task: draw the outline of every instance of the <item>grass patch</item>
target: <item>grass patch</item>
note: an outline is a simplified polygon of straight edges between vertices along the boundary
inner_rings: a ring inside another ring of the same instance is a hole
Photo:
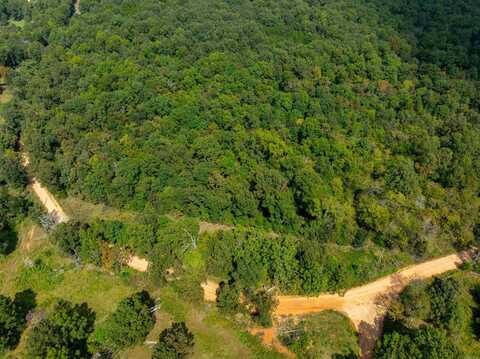
[[[0,105],[6,104],[6,103],[10,102],[13,98],[13,93],[11,89],[7,87],[6,86],[3,90],[0,88],[1,93],[0,96]]]
[[[247,358],[280,359],[285,357],[265,347],[255,338],[219,314],[215,308],[207,304],[193,304],[180,297],[170,286],[159,290],[155,293],[161,304],[161,312],[157,312],[157,323],[146,340],[157,341],[161,331],[171,325],[175,321],[185,321],[189,329],[193,332],[195,339],[194,353],[191,358],[220,359],[243,359]],[[144,345],[134,347],[126,352],[121,358],[150,359],[153,345]]]
[[[0,263],[1,278],[4,285],[0,289],[0,294],[12,296],[17,292],[30,288],[36,293],[38,307],[48,307],[60,297],[76,303],[85,302],[97,313],[97,320],[102,320],[105,316],[113,311],[118,301],[134,292],[135,288],[127,285],[119,278],[108,273],[102,272],[95,268],[75,266],[71,261],[62,257],[56,248],[46,241],[44,246],[35,250],[27,256],[23,256],[19,250],[13,253],[4,261]]]
[[[20,28],[23,29],[25,25],[25,23],[26,23],[24,19],[18,21],[11,19],[10,18],[9,22],[11,25],[15,25],[15,26]]]
[[[301,358],[306,358],[329,359],[337,355],[347,355],[353,353],[358,354],[360,350],[358,336],[351,321],[343,315],[334,311],[325,311],[320,313],[306,316],[298,322],[291,322],[286,325],[281,336],[282,342]]]
[[[19,231],[21,240],[15,251],[6,257],[0,260],[0,294],[12,297],[18,292],[31,288],[35,294],[37,304],[36,311],[39,312],[49,308],[54,303],[61,298],[77,303],[86,302],[96,313],[98,322],[102,322],[108,315],[114,311],[119,301],[137,290],[134,286],[128,285],[119,277],[101,271],[95,268],[77,266],[69,259],[62,256],[58,249],[45,237],[44,233],[29,221],[25,221],[20,227]],[[5,355],[14,358],[22,358],[25,346],[25,338],[28,333],[28,329],[16,350]]]
[[[456,272],[443,275],[446,277],[450,276],[457,279],[461,284],[463,293],[461,296],[461,300],[466,308],[469,308],[465,320],[467,324],[463,326],[462,330],[453,334],[452,337],[455,343],[467,357],[465,358],[478,358],[480,351],[480,342],[479,323],[475,323],[474,317],[474,313],[480,313],[480,306],[475,301],[470,292],[473,289],[480,286],[480,275],[473,272],[458,271]]]
[[[131,221],[136,218],[136,214],[133,213],[112,208],[102,204],[93,204],[74,197],[70,197],[59,200],[60,204],[66,213],[72,218],[74,218],[81,222],[89,222],[96,218],[100,218],[106,220],[112,220]]]

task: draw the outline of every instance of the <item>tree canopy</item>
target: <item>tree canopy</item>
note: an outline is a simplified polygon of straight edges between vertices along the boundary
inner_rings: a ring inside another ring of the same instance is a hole
[[[428,239],[441,237],[456,245],[469,245],[473,239],[472,230],[478,221],[479,155],[478,56],[479,10],[475,0],[405,1],[232,1],[81,0],[81,16],[74,16],[71,0],[39,1],[12,7],[19,10],[25,23],[23,27],[10,23],[1,27],[4,64],[15,68],[8,77],[17,94],[6,122],[20,124],[22,139],[32,158],[32,165],[39,178],[56,191],[80,194],[90,200],[135,210],[150,208],[162,214],[178,212],[216,222],[248,224],[342,245],[359,244],[358,238],[390,249],[395,247],[421,258],[436,244]]]
[[[155,304],[153,300],[146,291],[142,291],[124,299],[119,303],[117,308],[102,326],[97,329],[97,342],[99,349],[106,349],[113,352],[122,349],[138,344],[144,341],[146,337],[155,324],[155,317],[152,309]]]
[[[35,359],[46,358],[76,358],[80,359],[89,358],[93,355],[89,352],[87,342],[89,335],[93,332],[95,319],[95,313],[88,307],[86,303],[80,304],[73,304],[64,300],[60,300],[55,306],[50,314],[33,327],[28,337],[27,346],[27,358]]]
[[[194,344],[194,336],[188,329],[184,322],[175,322],[171,326],[160,333],[158,342],[153,349],[152,359],[182,359],[187,357],[192,351]]]
[[[375,358],[385,359],[428,358],[448,359],[468,357],[478,355],[478,337],[472,330],[476,325],[478,298],[476,294],[476,281],[469,280],[467,275],[461,273],[457,276],[449,276],[426,281],[415,281],[407,287],[389,309],[384,327],[385,331],[381,339],[377,344]]]

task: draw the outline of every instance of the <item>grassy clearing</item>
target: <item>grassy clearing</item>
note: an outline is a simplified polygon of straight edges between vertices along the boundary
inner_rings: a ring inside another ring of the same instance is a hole
[[[57,248],[50,243],[46,237],[39,239],[30,239],[24,236],[16,250],[0,262],[0,280],[2,284],[0,290],[1,294],[12,296],[17,292],[30,288],[35,292],[38,308],[47,307],[57,299],[62,298],[78,303],[85,302],[96,311],[98,320],[102,320],[111,311],[117,301],[133,292],[135,288],[123,281],[120,277],[88,267],[78,267],[70,260],[61,256]],[[38,241],[33,248],[28,249],[27,241]],[[32,230],[37,231],[33,228],[28,233],[29,237]]]
[[[81,222],[89,222],[96,218],[101,218],[107,220],[118,220],[129,221],[134,220],[136,216],[134,213],[123,211],[101,204],[93,204],[74,197],[70,197],[59,200],[60,204],[64,210],[71,218],[75,218]]]
[[[0,259],[0,294],[12,296],[17,292],[31,288],[36,294],[37,312],[51,307],[57,299],[63,298],[76,303],[86,302],[97,314],[97,324],[102,323],[115,309],[121,299],[147,286],[143,275],[130,272],[115,275],[90,266],[78,267],[69,259],[63,256],[49,240],[48,235],[30,219],[18,226],[19,242],[15,251],[5,258]],[[161,302],[161,308],[156,312],[157,322],[146,341],[156,341],[160,332],[174,321],[185,321],[195,336],[195,351],[191,358],[215,358],[235,359],[256,358],[273,359],[282,358],[282,356],[265,348],[255,339],[218,314],[214,306],[206,304],[191,304],[171,287],[159,289],[149,287],[150,294]],[[120,358],[150,359],[151,355],[152,345],[141,344],[120,354]],[[27,329],[18,347],[14,351],[7,354],[5,358],[22,358],[29,329]],[[117,213],[106,208],[96,209],[88,218],[93,219],[95,214],[105,213],[112,218]],[[202,265],[193,254],[188,267],[197,268]]]
[[[249,358],[280,359],[284,356],[263,347],[257,339],[237,328],[231,322],[219,315],[214,306],[206,304],[193,304],[186,301],[171,288],[167,287],[155,292],[155,297],[160,299],[161,307],[161,312],[157,314],[157,323],[146,340],[156,341],[160,332],[175,321],[185,321],[190,330],[195,334],[195,346],[192,358],[205,359],[244,359]],[[135,347],[124,353],[123,358],[147,359],[151,357],[152,346],[143,345]]]
[[[476,273],[470,272],[459,271],[454,273],[445,275],[447,276],[451,276],[459,280],[462,285],[462,289],[464,293],[461,297],[461,299],[464,303],[466,307],[471,309],[467,312],[468,317],[466,319],[467,322],[473,324],[464,326],[464,330],[456,333],[452,336],[457,346],[466,354],[466,358],[479,358],[480,348],[479,333],[480,323],[474,323],[473,315],[480,312],[480,308],[470,294],[470,291],[480,286],[480,275]]]
[[[304,317],[298,322],[290,323],[285,330],[282,340],[300,358],[330,359],[336,356],[347,355],[353,353],[358,354],[360,350],[358,336],[351,321],[343,315],[334,311],[325,311],[320,313],[309,315]]]
[[[120,300],[138,289],[126,283],[120,278],[93,268],[83,267],[78,267],[70,260],[62,256],[56,247],[50,243],[45,232],[28,220],[18,226],[19,240],[16,250],[6,257],[0,260],[0,294],[11,296],[26,289],[31,289],[35,292],[37,305],[36,310],[38,312],[50,307],[58,299],[63,298],[76,303],[86,302],[97,313],[97,321],[102,321],[113,311]],[[21,358],[25,343],[25,335],[15,351],[8,353],[6,357]]]

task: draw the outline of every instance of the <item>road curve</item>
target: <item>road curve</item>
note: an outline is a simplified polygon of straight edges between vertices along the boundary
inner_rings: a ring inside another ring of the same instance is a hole
[[[349,317],[359,334],[362,358],[371,358],[375,344],[382,331],[383,320],[389,305],[410,282],[427,278],[457,269],[459,265],[470,257],[471,252],[466,251],[438,258],[404,268],[388,276],[383,277],[365,285],[348,290],[344,295],[334,294],[325,294],[313,297],[301,296],[277,296],[278,304],[273,314],[277,318],[285,316],[297,316],[329,310],[334,310],[342,313]],[[271,345],[285,353],[285,349],[272,333],[278,333],[278,328],[269,329],[254,328],[252,334],[263,334],[262,341],[266,344]],[[212,281],[208,281],[202,284],[205,294],[205,300],[214,302],[216,297],[212,295],[218,289],[218,284]]]
[[[410,282],[417,280],[426,279],[455,269],[471,256],[468,251],[446,256],[407,267],[398,271],[391,275],[379,279],[365,285],[348,290],[343,296],[336,294],[326,294],[315,297],[295,296],[278,296],[278,305],[273,315],[277,316],[294,315],[301,315],[328,310],[335,310],[343,313],[350,318],[359,334],[362,353],[362,358],[371,358],[376,341],[381,334],[383,321],[389,305]]]

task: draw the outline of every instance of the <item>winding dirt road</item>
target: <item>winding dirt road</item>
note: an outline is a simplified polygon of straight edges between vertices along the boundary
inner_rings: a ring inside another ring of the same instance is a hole
[[[328,294],[315,297],[289,296],[279,296],[275,315],[279,316],[288,315],[299,315],[316,312],[328,309],[335,310],[343,313],[351,319],[360,336],[360,343],[363,358],[371,358],[377,337],[381,334],[383,320],[389,305],[411,281],[429,278],[455,269],[471,256],[468,251],[431,260],[405,268],[391,275],[379,279],[366,285],[349,290],[342,296],[335,294]]]
[[[53,195],[49,191],[47,188],[43,187],[39,181],[34,177],[30,181],[30,185],[35,194],[44,207],[50,215],[52,215],[56,222],[57,223],[61,223],[66,222],[70,219],[66,214],[63,209]],[[30,160],[27,154],[23,153],[23,164],[26,168],[30,164]]]
[[[326,294],[315,297],[297,296],[277,296],[278,304],[273,314],[277,318],[290,315],[297,316],[329,310],[336,310],[350,318],[359,334],[362,353],[362,358],[371,358],[375,343],[381,332],[384,318],[389,305],[408,284],[414,280],[426,279],[455,269],[471,256],[469,252],[461,252],[407,267],[391,275],[379,279],[366,285],[354,288],[346,292],[343,296],[336,294]],[[251,333],[262,335],[262,341],[291,356],[285,352],[286,348],[281,345],[274,334],[278,332],[278,328],[268,329],[254,328]],[[205,292],[205,300],[215,300],[214,294],[218,286],[217,282],[207,281],[203,285]]]
[[[56,223],[61,223],[68,222],[70,219],[53,195],[46,187],[42,186],[40,182],[34,177],[30,181],[30,187],[49,214],[53,217]],[[146,259],[133,255],[128,258],[126,265],[140,272],[146,272],[150,263]],[[29,155],[24,152],[22,155],[23,159],[23,164],[26,168],[30,163]]]
[[[366,285],[354,288],[348,291],[342,296],[335,294],[326,294],[315,297],[295,296],[277,296],[278,304],[274,312],[275,317],[292,315],[296,316],[328,310],[335,310],[343,313],[351,319],[360,336],[360,344],[363,358],[370,358],[376,341],[382,330],[382,325],[388,306],[411,281],[429,278],[458,268],[458,266],[470,257],[470,252],[461,252],[404,268],[393,274],[379,279]],[[34,178],[31,181],[31,187],[49,214],[53,215],[58,223],[67,222],[69,218],[53,195]],[[265,344],[272,345],[288,356],[293,356],[286,348],[282,346],[276,337],[279,328],[253,329],[252,334],[263,334],[263,340]],[[206,301],[215,301],[218,283],[209,280],[202,284]],[[144,272],[148,267],[148,261],[140,257],[132,256],[127,263],[131,268]],[[204,223],[199,232],[205,232],[230,229],[227,227],[211,228]],[[29,161],[28,154],[24,154],[24,165],[28,167]]]

